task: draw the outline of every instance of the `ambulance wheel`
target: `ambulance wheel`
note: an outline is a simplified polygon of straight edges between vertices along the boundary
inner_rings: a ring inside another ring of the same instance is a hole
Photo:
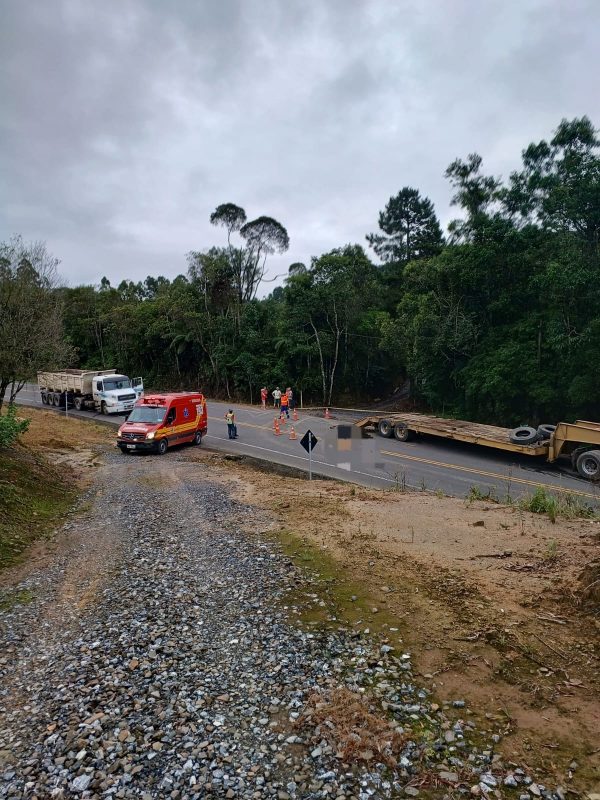
[[[200,446],[202,442],[202,433],[201,431],[197,431],[195,435],[192,443],[196,446]]]
[[[163,455],[167,452],[168,444],[166,438],[164,438],[159,440],[157,447],[157,451],[159,455]]]

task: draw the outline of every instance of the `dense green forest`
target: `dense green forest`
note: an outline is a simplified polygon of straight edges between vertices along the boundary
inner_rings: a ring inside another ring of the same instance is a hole
[[[113,367],[144,377],[155,388],[202,387],[208,395],[257,401],[260,386],[291,385],[309,402],[330,405],[364,403],[388,396],[400,386],[409,387],[414,403],[443,413],[502,424],[549,422],[577,417],[600,419],[600,143],[592,123],[586,117],[560,123],[551,140],[531,144],[523,151],[521,167],[504,180],[485,174],[478,154],[453,162],[446,170],[458,216],[443,234],[432,203],[417,190],[406,186],[386,204],[364,245],[349,244],[290,266],[286,281],[263,300],[255,298],[270,254],[286,252],[289,237],[282,224],[267,216],[248,222],[244,210],[230,203],[218,207],[212,216],[217,244],[188,254],[185,270],[174,280],[153,276],[138,284],[125,280],[115,287],[104,278],[99,286],[53,289],[63,295],[66,338],[75,351],[74,367]]]

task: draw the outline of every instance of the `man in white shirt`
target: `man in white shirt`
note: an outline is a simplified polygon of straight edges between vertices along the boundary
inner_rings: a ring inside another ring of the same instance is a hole
[[[274,399],[274,407],[279,409],[280,405],[281,397],[282,393],[278,386],[274,391],[273,389],[272,395]]]

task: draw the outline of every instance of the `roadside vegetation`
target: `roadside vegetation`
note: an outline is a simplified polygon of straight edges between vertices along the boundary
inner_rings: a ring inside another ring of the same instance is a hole
[[[89,423],[76,420],[66,420],[48,412],[29,410],[27,419],[20,419],[13,406],[8,406],[4,413],[0,413],[0,517],[0,570],[19,562],[29,546],[37,540],[48,538],[72,507],[84,483],[86,469],[82,472],[83,462],[77,465],[77,459],[89,453],[85,448],[95,447],[107,438],[107,431]]]
[[[567,520],[579,519],[600,520],[597,505],[592,505],[576,494],[567,492],[556,493],[539,486],[534,492],[516,499],[508,493],[500,498],[491,490],[482,491],[480,487],[474,485],[470,488],[467,498],[467,503],[470,504],[476,501],[485,501],[495,503],[499,503],[536,514],[544,514],[554,523],[560,518]]]

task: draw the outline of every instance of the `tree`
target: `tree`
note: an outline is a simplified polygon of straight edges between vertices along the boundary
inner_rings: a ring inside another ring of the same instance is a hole
[[[383,262],[404,265],[412,260],[430,257],[439,253],[443,245],[442,232],[431,201],[427,198],[422,198],[418,190],[405,186],[398,194],[390,198],[384,210],[379,213],[379,227],[382,233],[373,233],[366,236],[368,242]]]
[[[237,318],[239,323],[242,303],[251,301],[255,296],[265,271],[267,256],[276,252],[283,253],[289,248],[289,239],[286,229],[276,220],[270,217],[262,216],[247,223],[245,210],[231,202],[217,207],[210,217],[211,224],[225,227],[227,234],[227,249],[230,266],[234,276],[238,302]],[[238,231],[246,246],[235,247],[231,241],[232,234]]]
[[[0,245],[0,409],[10,386],[9,404],[13,402],[25,383],[35,377],[38,370],[65,366],[73,356],[73,351],[64,339],[63,324],[63,302],[58,287],[57,260],[49,254],[44,243],[40,242],[26,245],[20,236]]]

